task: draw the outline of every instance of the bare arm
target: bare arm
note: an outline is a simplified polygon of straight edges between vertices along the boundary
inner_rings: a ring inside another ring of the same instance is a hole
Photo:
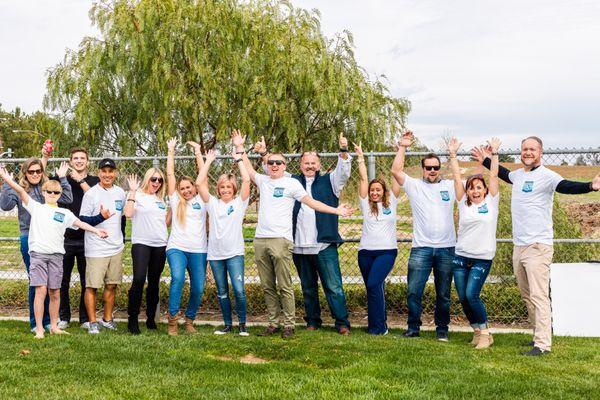
[[[306,195],[300,199],[300,201],[316,211],[329,214],[334,214],[340,216],[349,216],[353,211],[349,205],[345,204],[341,205],[336,208],[329,206],[319,201],[314,199],[310,195]]]
[[[102,238],[105,238],[109,236],[105,230],[100,230],[79,219],[78,219],[72,224],[75,226],[83,230],[93,233]]]
[[[235,151],[232,155],[235,163],[238,165],[240,172],[242,184],[241,183],[240,196],[242,201],[246,201],[250,195],[250,177],[244,163],[242,158],[236,157]]]
[[[198,173],[204,164],[204,161],[202,157],[201,146],[197,143],[192,141],[188,141],[186,144],[192,147],[194,151],[194,152],[195,157]]]
[[[452,172],[454,184],[456,200],[461,201],[465,194],[465,189],[462,182],[462,178],[457,158],[457,153],[461,145],[456,138],[452,138],[448,143],[448,151],[450,155],[450,164]]]
[[[196,185],[203,202],[208,203],[210,196],[208,185],[208,172],[212,163],[216,157],[214,150],[209,150],[206,155],[206,162],[204,162],[202,168],[201,168],[196,181]]]
[[[166,215],[166,220],[165,220],[167,227],[171,226],[172,218],[172,209],[170,208],[168,208]]]
[[[368,177],[364,158],[364,154],[360,145],[354,144],[356,155],[357,153],[357,158],[359,174],[359,196],[363,199],[367,197],[368,187]]]
[[[237,153],[241,153],[243,163],[250,178],[253,183],[256,183],[255,178],[256,172],[251,163],[246,153],[244,148],[244,144],[247,136],[242,136],[239,130],[233,130],[231,136],[233,144]]]
[[[127,179],[128,184],[129,188],[129,192],[126,199],[126,203],[123,210],[123,215],[128,218],[132,218],[135,213],[135,197],[140,183],[138,178],[134,175],[129,175]]]
[[[17,183],[13,180],[12,176],[4,167],[0,167],[0,177],[15,191],[22,201],[23,205],[28,205],[30,197],[26,191]]]
[[[391,171],[392,175],[394,178],[392,182],[392,190],[395,196],[395,197],[399,197],[400,191],[400,187],[404,184],[405,178],[405,174],[403,170],[405,161],[405,155],[406,149],[412,145],[414,137],[412,131],[406,131],[402,136],[398,144],[398,150],[392,164]]]
[[[266,165],[270,154],[267,149],[266,143],[264,137],[265,136],[261,136],[261,140],[258,142],[254,144],[254,146],[253,151],[261,156],[262,163],[263,167]]]
[[[490,170],[489,191],[492,196],[496,196],[499,191],[499,157],[498,152],[501,142],[498,138],[492,138],[488,143],[492,150],[491,165]]]
[[[177,184],[175,174],[175,150],[177,143],[177,138],[172,138],[167,141],[168,150],[167,159],[166,169],[167,179],[167,192],[169,196],[173,196],[177,189],[176,184]]]

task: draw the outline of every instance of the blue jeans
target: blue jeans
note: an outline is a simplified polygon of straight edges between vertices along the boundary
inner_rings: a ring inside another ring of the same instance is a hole
[[[231,301],[229,297],[229,290],[227,278],[227,273],[229,273],[235,299],[237,316],[240,324],[246,324],[246,298],[244,286],[244,256],[238,255],[228,259],[218,260],[209,260],[217,288],[217,294],[225,325],[232,325],[232,312]]]
[[[413,247],[410,253],[410,257],[408,263],[408,330],[412,332],[419,332],[422,324],[421,318],[422,310],[422,297],[430,274],[433,268],[436,298],[434,317],[437,333],[447,333],[450,320],[450,295],[453,271],[454,247],[443,248],[421,247]]]
[[[486,260],[470,258],[455,255],[454,262],[453,272],[456,289],[465,314],[473,328],[478,329],[487,329],[487,315],[485,306],[480,297],[481,290],[490,270],[492,264],[492,260]]]
[[[332,316],[335,320],[335,325],[337,329],[344,327],[350,327],[345,294],[343,288],[337,246],[334,243],[316,254],[293,254],[293,260],[297,270],[301,283],[302,288],[305,312],[304,319],[308,326],[320,327],[322,323],[318,289],[318,280],[320,277],[323,288]]]
[[[185,312],[185,316],[193,320],[195,318],[201,302],[206,276],[206,267],[207,253],[196,253],[186,252],[176,249],[169,249],[166,254],[171,273],[171,280],[169,294],[169,312],[171,316],[175,316],[180,310],[180,305],[182,292],[185,281],[185,271],[188,271],[190,282],[190,295],[187,307]]]
[[[28,241],[28,235],[20,235],[20,249],[21,253],[26,269],[28,276],[29,276],[30,263],[30,259]],[[29,286],[28,288],[29,318],[30,328],[33,329],[37,326],[36,325],[34,313],[34,309],[35,287]],[[44,306],[43,325],[45,327],[50,324],[49,307],[49,297],[50,296],[46,295]]]
[[[367,250],[363,249],[358,251],[358,264],[366,286],[368,311],[368,332],[375,335],[384,334],[387,330],[386,319],[387,321],[386,306],[384,292],[384,285],[385,279],[393,268],[397,253],[397,249],[383,250]]]

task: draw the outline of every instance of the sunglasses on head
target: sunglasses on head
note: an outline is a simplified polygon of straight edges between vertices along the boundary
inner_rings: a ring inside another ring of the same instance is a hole
[[[41,175],[43,173],[42,170],[43,169],[37,169],[33,170],[28,170],[25,172],[29,175]]]
[[[441,167],[442,166],[436,165],[438,166],[424,166],[423,168],[428,171],[439,171]]]
[[[158,182],[159,183],[163,183],[163,178],[159,177],[152,177],[151,176],[150,181],[154,183]]]
[[[48,194],[59,195],[63,192],[60,191],[56,191],[48,190],[43,191]]]
[[[267,163],[269,165],[281,165],[286,163],[282,160],[268,160]]]

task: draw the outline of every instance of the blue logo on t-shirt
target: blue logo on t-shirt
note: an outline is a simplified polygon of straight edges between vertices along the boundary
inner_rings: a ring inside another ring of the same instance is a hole
[[[233,206],[230,205],[227,210],[227,215],[229,215],[234,212],[234,210]]]
[[[197,202],[193,202],[195,203],[192,203],[192,208],[196,210],[200,210],[201,209],[201,205]]]
[[[483,205],[478,207],[478,213],[483,214],[489,213],[488,212],[487,204],[484,203]]]
[[[392,212],[390,208],[383,208],[382,211],[383,214],[386,215],[390,215]]]
[[[116,211],[122,211],[123,209],[123,201],[121,200],[115,200],[115,207]]]
[[[277,197],[278,198],[283,197],[284,192],[284,188],[280,187],[276,187],[275,189],[274,187],[273,197]]]
[[[448,191],[440,191],[440,194],[443,201],[450,201],[450,196]]]
[[[156,206],[157,205],[159,209],[163,210],[167,208],[166,207],[164,203],[162,202],[156,202]]]
[[[534,183],[533,181],[525,181],[523,185],[522,190],[524,192],[531,192],[533,191],[533,187]]]
[[[55,212],[53,217],[54,221],[60,222],[60,223],[64,222],[65,214],[60,212]]]

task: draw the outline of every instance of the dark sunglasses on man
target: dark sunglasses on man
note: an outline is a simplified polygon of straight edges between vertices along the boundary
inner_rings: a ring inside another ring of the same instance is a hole
[[[436,166],[424,166],[423,168],[427,171],[439,171],[441,167],[438,165]]]
[[[284,164],[286,163],[282,160],[268,160],[267,163],[269,165],[277,165],[279,166]]]
[[[150,180],[152,183],[156,183],[157,182],[162,184],[163,182],[163,178],[159,177],[154,177],[154,176],[150,178]]]

